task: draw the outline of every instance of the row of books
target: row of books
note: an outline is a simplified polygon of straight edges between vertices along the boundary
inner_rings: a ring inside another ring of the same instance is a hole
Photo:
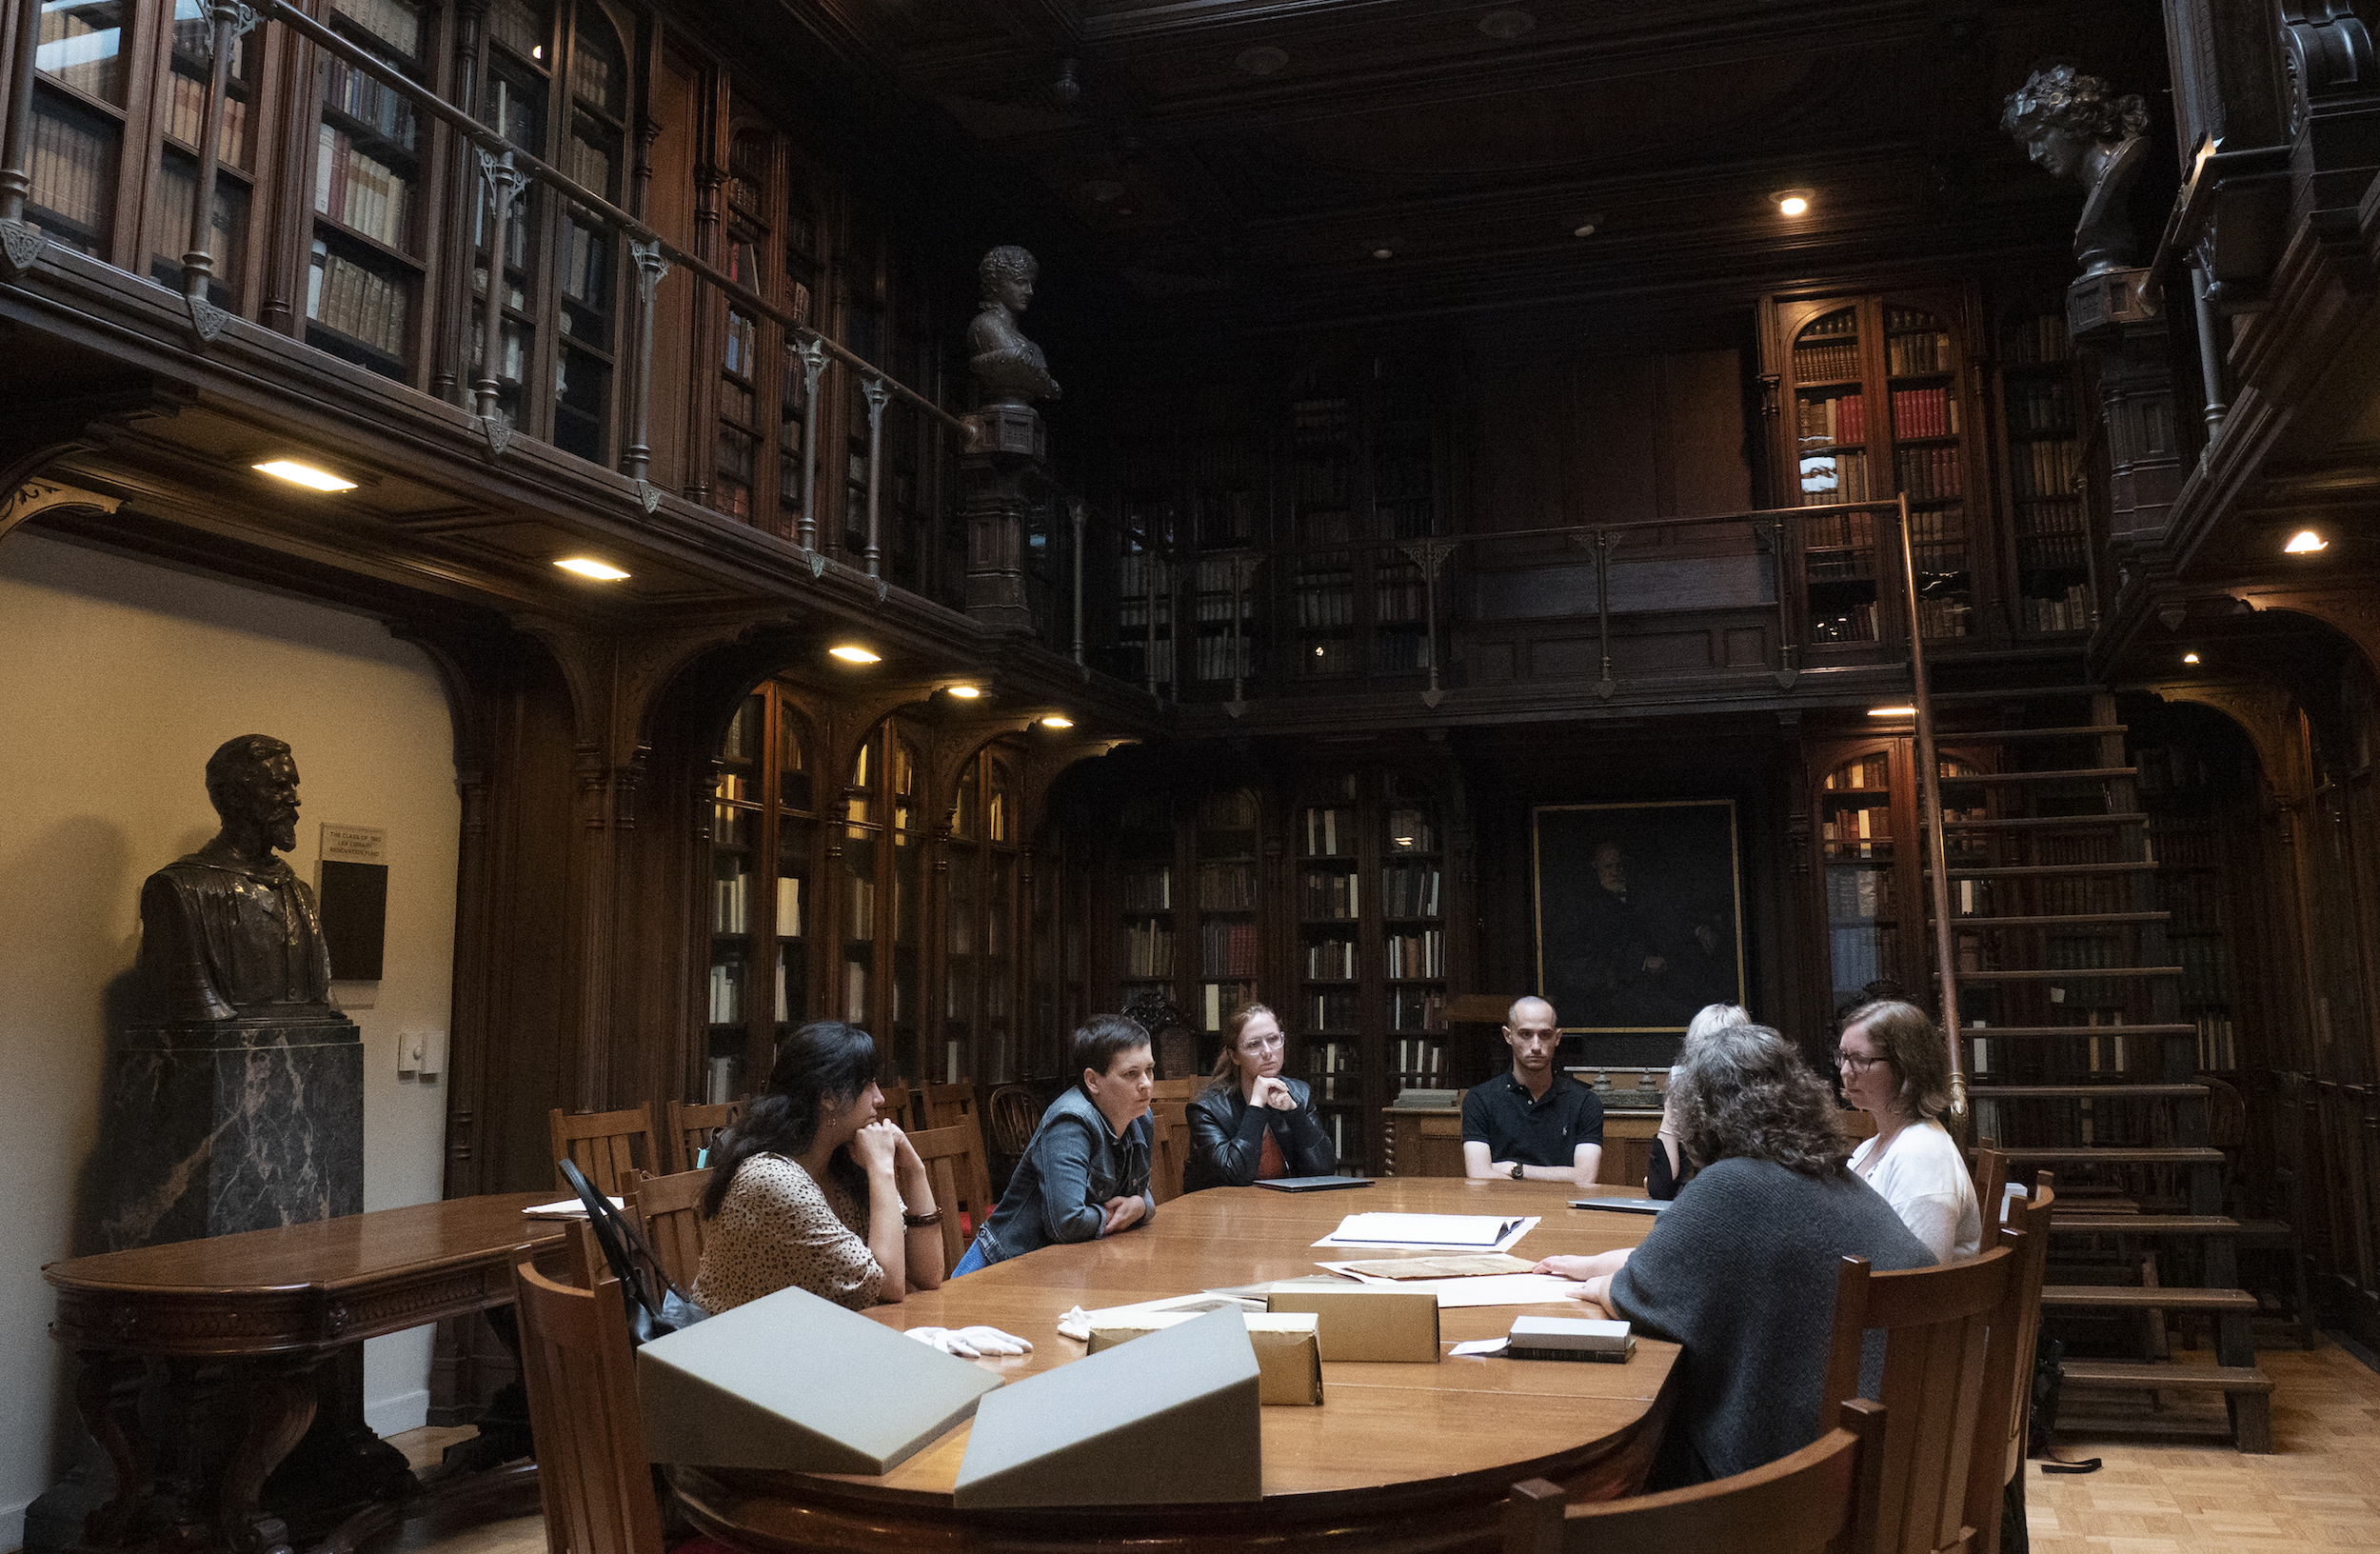
[[[2195,823],[2160,818],[2152,826],[2148,835],[2156,860],[2170,868],[2211,868],[2219,867],[2220,857],[2216,832],[2211,823]]]
[[[1430,639],[1421,630],[1414,628],[1397,629],[1392,626],[1383,628],[1373,639],[1373,667],[1378,672],[1389,673],[1424,671],[1430,667]]]
[[[1221,681],[1247,677],[1253,673],[1253,645],[1248,637],[1200,636],[1192,640],[1193,678],[1201,681]]]
[[[111,209],[117,134],[113,128],[98,129],[88,127],[79,111],[72,119],[48,110],[49,97],[36,93],[31,120],[30,201],[80,229],[75,235],[89,241],[103,224]]]
[[[714,931],[724,934],[749,933],[751,873],[740,870],[714,882]],[[803,938],[802,880],[797,876],[780,876],[776,882],[776,935],[781,938]]]
[[[1301,578],[1299,587],[1294,590],[1296,624],[1300,628],[1348,627],[1354,625],[1355,600],[1350,581],[1343,580],[1336,584],[1318,584]]]
[[[874,938],[876,881],[864,876],[854,876],[849,880],[846,897],[845,932],[847,942],[864,942]]]
[[[1173,645],[1168,637],[1160,636],[1152,647],[1144,638],[1127,634],[1119,646],[1126,661],[1126,678],[1137,682],[1152,678],[1161,683],[1170,683],[1175,677]]]
[[[1861,602],[1845,610],[1815,616],[1811,628],[1812,641],[1821,643],[1875,641],[1875,605],[1872,602]]]
[[[1381,622],[1419,622],[1425,619],[1427,608],[1426,586],[1417,577],[1411,582],[1383,581],[1376,584],[1375,594],[1376,618]]]
[[[1202,983],[1200,1000],[1203,1016],[1203,1029],[1210,1032],[1221,1031],[1229,1018],[1241,1006],[1255,999],[1254,982],[1229,981]]]
[[[2193,1001],[2215,1001],[2228,997],[2229,967],[2227,946],[2218,935],[2174,936],[2172,943],[2182,968],[2182,998]]]
[[[1164,556],[1142,551],[1126,553],[1118,559],[1118,591],[1123,598],[1145,598],[1153,591],[1161,597],[1174,587],[1170,566]]]
[[[1393,1030],[1440,1031],[1444,1029],[1445,994],[1439,989],[1398,989],[1391,993],[1388,1005],[1389,1028]]]
[[[416,148],[419,129],[412,102],[376,78],[334,57],[326,57],[323,102],[326,110],[342,115],[363,127],[367,131],[409,151]]]
[[[1803,543],[1806,548],[1872,548],[1875,542],[1875,515],[1872,512],[1855,512],[1828,515],[1801,521]]]
[[[2002,358],[2005,363],[2015,365],[2066,361],[2072,357],[2072,344],[2063,316],[2056,313],[2046,313],[2007,325],[2002,331]]]
[[[2130,906],[2130,886],[2126,876],[2107,875],[2069,879],[2047,878],[2034,881],[2033,899],[2038,913],[2060,915],[2128,910]]]
[[[1825,397],[1804,397],[1797,406],[1797,434],[1804,448],[1843,444],[1864,443],[1864,397],[1856,391]]]
[[[1970,603],[1964,597],[1919,599],[1917,607],[1920,633],[1927,638],[1963,637],[1972,633],[1973,612]]]
[[[1175,974],[1174,930],[1160,924],[1143,923],[1127,926],[1125,935],[1125,975],[1134,978],[1167,978]]]
[[[1949,436],[1957,434],[1957,400],[1946,386],[1893,389],[1891,395],[1892,425],[1897,437]]]
[[[1433,811],[1417,807],[1392,808],[1388,817],[1388,836],[1391,848],[1400,851],[1428,853],[1439,850]]]
[[[1931,315],[1921,313],[1906,314],[1896,310],[1888,318],[1887,332],[1888,372],[1895,376],[1951,371],[1953,365],[1949,335],[1935,325]],[[1893,332],[1905,323],[1913,332]]]
[[[1314,1031],[1332,1031],[1352,1029],[1359,1022],[1359,998],[1354,991],[1315,991],[1305,994],[1303,1012],[1308,1029]]]
[[[1897,488],[1914,501],[1956,497],[1964,493],[1959,450],[1954,447],[1896,448],[1894,458]]]
[[[1197,903],[1201,910],[1252,910],[1257,905],[1256,868],[1250,863],[1206,863],[1199,865],[1197,875]]]
[[[2071,386],[2063,377],[2010,383],[2005,400],[2007,426],[2011,433],[2051,433],[2071,432],[2074,427]]]
[[[2197,1015],[2199,1068],[2203,1072],[2227,1072],[2237,1068],[2235,1037],[2232,1018],[2227,1014],[2205,1012]]]
[[[1872,926],[1831,927],[1829,941],[1833,979],[1838,1000],[1853,994],[1872,981],[1895,975],[1896,963],[1891,936]]]
[[[1260,951],[1257,926],[1253,922],[1206,922],[1200,926],[1202,969],[1205,975],[1226,977],[1253,977],[1258,973]]]
[[[313,245],[307,301],[307,318],[391,356],[404,355],[410,296],[410,280],[390,277],[330,250],[327,243],[318,239]]]
[[[1347,508],[1334,507],[1300,509],[1296,533],[1300,544],[1311,546],[1343,545],[1351,542],[1355,535],[1354,514]]]
[[[1299,914],[1305,920],[1352,920],[1360,915],[1360,877],[1353,871],[1306,870],[1302,876]]]
[[[1874,806],[1842,811],[1821,821],[1821,841],[1826,842],[1861,842],[1889,840],[1891,833],[1891,808],[1880,803]]]
[[[1122,883],[1122,906],[1125,911],[1171,910],[1171,867],[1127,871]]]
[[[393,167],[355,148],[348,136],[327,124],[320,127],[317,150],[314,208],[317,212],[389,248],[408,249],[413,199],[412,180]]]
[[[2090,600],[2085,586],[2078,584],[2068,588],[2061,598],[2044,599],[2021,594],[2018,600],[2018,626],[2021,630],[2032,632],[2080,630],[2089,627]]]
[[[2017,539],[2018,565],[2020,572],[2070,570],[2078,572],[2086,568],[2083,536],[2077,532],[2060,533],[2053,532],[2046,534],[2022,534]]]
[[[1811,331],[1805,329],[1802,342],[1796,345],[1794,353],[1795,375],[1798,384],[1856,378],[1860,376],[1859,349],[1854,338],[1815,344],[1810,342]]]
[[[1389,918],[1420,918],[1440,916],[1439,892],[1441,873],[1436,866],[1422,864],[1385,866],[1382,870],[1383,912]]]
[[[1304,810],[1304,856],[1315,857],[1352,855],[1356,844],[1356,812],[1353,808],[1310,807]]]
[[[1870,486],[1868,457],[1864,452],[1852,451],[1802,457],[1798,472],[1802,506],[1821,506],[1869,500],[1873,494]]]
[[[744,991],[746,966],[739,960],[712,965],[709,969],[707,1020],[712,1024],[739,1024],[744,1019]]]
[[[1290,480],[1292,496],[1299,508],[1342,508],[1350,502],[1350,467],[1344,448],[1311,449],[1300,447],[1293,462]]]
[[[1825,873],[1829,922],[1840,925],[1893,915],[1894,907],[1890,874],[1885,868],[1840,867],[1830,867]]]
[[[202,145],[208,82],[178,70],[171,72],[167,133],[195,149]],[[225,165],[246,169],[248,161],[246,151],[248,104],[243,97],[227,92],[222,105],[223,117],[218,141],[218,157]]]
[[[2052,438],[2013,445],[2010,450],[2010,467],[2013,493],[2020,499],[2032,497],[2066,497],[2076,489],[2078,445],[2071,438]]]
[[[1332,1101],[1341,1100],[1358,1101],[1362,1100],[1361,1065],[1357,1044],[1349,1041],[1330,1040],[1308,1043],[1306,1048],[1307,1077],[1316,1100]]]
[[[1889,787],[1889,759],[1885,754],[1879,753],[1849,762],[1830,772],[1823,781],[1822,787],[1827,790],[1856,789],[1881,789]]]
[[[348,19],[407,59],[417,57],[422,50],[424,19],[419,0],[332,0],[332,10],[338,15]]]
[[[1444,975],[1443,929],[1430,928],[1418,932],[1388,935],[1384,938],[1385,976],[1391,979],[1437,978]]]
[[[1349,401],[1341,396],[1293,401],[1290,409],[1293,436],[1301,445],[1313,442],[1344,441],[1350,425]]]
[[[1306,946],[1304,975],[1308,980],[1353,980],[1358,976],[1357,946],[1354,939],[1331,937],[1319,940]]]
[[[1395,1070],[1398,1087],[1437,1087],[1442,1071],[1443,1043],[1418,1037],[1399,1038],[1395,1045]]]

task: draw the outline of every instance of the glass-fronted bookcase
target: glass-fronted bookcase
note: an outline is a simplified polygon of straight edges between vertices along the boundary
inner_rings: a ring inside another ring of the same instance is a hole
[[[742,699],[720,747],[711,808],[709,925],[704,1097],[715,1102],[749,1093],[765,1082],[777,1038],[810,1016],[819,825],[811,762],[815,747],[808,722],[781,687],[770,683]]]

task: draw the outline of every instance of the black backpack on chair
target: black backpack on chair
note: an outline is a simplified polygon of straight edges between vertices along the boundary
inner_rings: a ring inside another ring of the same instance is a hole
[[[612,1274],[621,1284],[632,1345],[639,1345],[703,1321],[709,1314],[669,1280],[639,1228],[605,1196],[598,1191],[572,1161],[558,1160],[558,1168],[586,1207],[588,1222]]]

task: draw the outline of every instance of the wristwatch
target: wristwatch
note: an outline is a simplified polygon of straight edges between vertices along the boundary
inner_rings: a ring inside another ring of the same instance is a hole
[[[1522,1163],[1517,1162],[1512,1166],[1511,1178],[1516,1181],[1524,1180],[1524,1166]]]

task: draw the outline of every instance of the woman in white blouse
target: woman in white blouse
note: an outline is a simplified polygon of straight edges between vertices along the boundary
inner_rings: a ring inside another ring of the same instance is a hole
[[[1874,1117],[1876,1132],[1851,1156],[1850,1168],[1891,1204],[1913,1233],[1943,1262],[1973,1256],[1981,1249],[1983,1221],[1967,1163],[1957,1144],[1936,1119],[1949,1104],[1949,1066],[1945,1041],[1926,1013],[1904,1002],[1885,1001],[1865,1004],[1847,1016],[1836,1055],[1845,1100]]]

